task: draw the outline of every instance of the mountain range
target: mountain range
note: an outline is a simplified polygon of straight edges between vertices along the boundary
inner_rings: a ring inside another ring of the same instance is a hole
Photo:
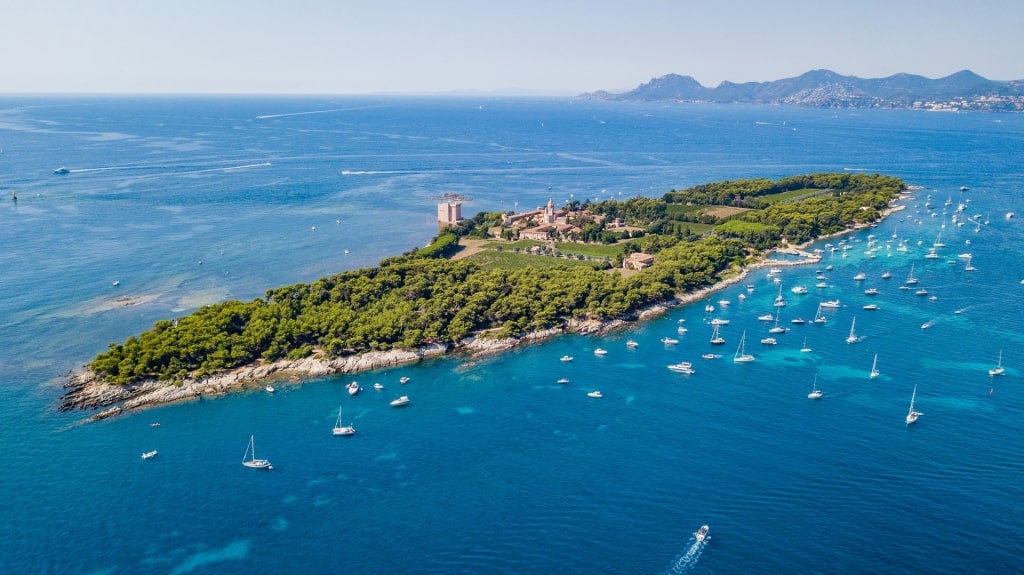
[[[832,108],[909,108],[956,111],[963,110],[1024,111],[1024,80],[1002,81],[989,80],[969,70],[964,70],[942,78],[930,79],[923,76],[903,73],[881,78],[868,79],[842,75],[825,69],[809,71],[797,77],[763,82],[734,83],[726,81],[713,88],[703,86],[691,76],[670,74],[653,79],[628,92],[617,94],[601,91],[579,95],[581,99],[620,101],[657,101],[764,104]]]

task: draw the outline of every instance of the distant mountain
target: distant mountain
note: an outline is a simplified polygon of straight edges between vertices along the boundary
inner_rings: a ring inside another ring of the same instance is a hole
[[[950,111],[968,110],[1003,111],[1024,111],[1024,80],[1006,81],[993,81],[966,70],[938,79],[903,73],[876,79],[864,79],[854,76],[844,76],[829,70],[812,70],[797,77],[765,82],[734,83],[726,81],[713,88],[705,87],[690,76],[671,74],[656,78],[628,92],[617,94],[601,91],[580,95],[581,99],[620,101],[661,101],[787,105],[830,108],[909,108]]]

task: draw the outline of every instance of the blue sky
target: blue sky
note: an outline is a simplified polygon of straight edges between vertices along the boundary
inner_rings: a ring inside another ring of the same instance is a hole
[[[876,78],[904,71],[937,79],[965,68],[997,81],[1024,78],[1020,27],[1024,20],[1024,3],[1018,0],[964,1],[795,0],[607,1],[559,0],[474,1],[466,0],[276,0],[0,0],[0,93],[306,93],[325,94],[485,92],[566,96],[596,90],[624,91],[669,72],[690,75],[708,87],[724,81],[763,81],[795,76],[812,69],[827,68],[842,74]]]

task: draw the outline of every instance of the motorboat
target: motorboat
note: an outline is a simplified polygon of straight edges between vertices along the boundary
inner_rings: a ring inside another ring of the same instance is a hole
[[[557,383],[565,385],[565,384],[569,384],[570,382],[569,378],[564,378],[564,377],[557,380]]]
[[[629,348],[635,348],[639,345],[638,344],[637,342],[631,339],[626,342],[626,346]]]
[[[601,391],[599,390],[595,390],[587,393],[588,397],[595,398],[599,398],[603,397]]]
[[[690,374],[694,374],[695,372],[691,363],[683,361],[675,364],[671,364],[667,366],[669,370],[679,373]]]
[[[158,450],[154,450],[143,453],[141,456],[141,459],[150,459],[156,456],[158,452],[156,451]]]
[[[407,405],[411,402],[408,396],[403,395],[391,401],[390,404],[393,407],[399,407]]]
[[[603,356],[607,355],[608,351],[602,348],[597,348],[594,350],[594,354],[598,356]]]
[[[709,538],[708,531],[709,533],[709,525],[702,525],[697,532],[693,533],[697,543],[702,543]]]
[[[674,338],[667,337],[663,337],[661,340],[662,343],[666,345],[674,345],[679,343],[679,340]]]
[[[563,355],[560,359],[560,361],[565,362],[572,362],[574,358],[571,356],[567,355]]]
[[[356,396],[362,389],[360,385],[355,381],[354,381],[346,385],[346,388],[350,396]]]
[[[69,169],[63,166],[61,166],[53,171],[54,174],[59,174],[59,175],[71,173]]]
[[[765,345],[777,345],[777,341],[776,338],[771,337],[761,338],[761,343]]]

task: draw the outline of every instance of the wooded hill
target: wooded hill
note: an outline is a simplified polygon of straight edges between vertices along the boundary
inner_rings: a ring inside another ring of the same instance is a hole
[[[610,213],[654,232],[620,244],[624,252],[641,250],[657,254],[654,266],[628,278],[606,269],[609,265],[499,268],[484,268],[470,259],[447,260],[460,235],[482,234],[501,214],[480,214],[462,227],[440,234],[430,246],[384,260],[376,267],[347,271],[312,282],[272,289],[264,297],[247,302],[229,301],[201,308],[179,319],[156,321],[153,328],[120,344],[112,343],[89,364],[90,370],[107,381],[125,384],[148,378],[175,381],[267,360],[304,357],[314,353],[337,356],[395,348],[413,349],[429,343],[456,345],[472,334],[506,337],[564,325],[571,319],[605,320],[628,317],[642,308],[717,282],[723,272],[742,265],[764,249],[778,245],[784,238],[793,244],[875,220],[904,187],[903,181],[887,176],[843,173],[800,176],[774,181],[758,179],[720,182],[666,193],[662,199],[636,198],[622,202],[608,201],[587,207],[599,213]],[[707,218],[707,211],[673,209],[682,206],[725,206],[748,208],[716,223],[713,231],[701,236],[657,233],[674,229],[689,218]]]

